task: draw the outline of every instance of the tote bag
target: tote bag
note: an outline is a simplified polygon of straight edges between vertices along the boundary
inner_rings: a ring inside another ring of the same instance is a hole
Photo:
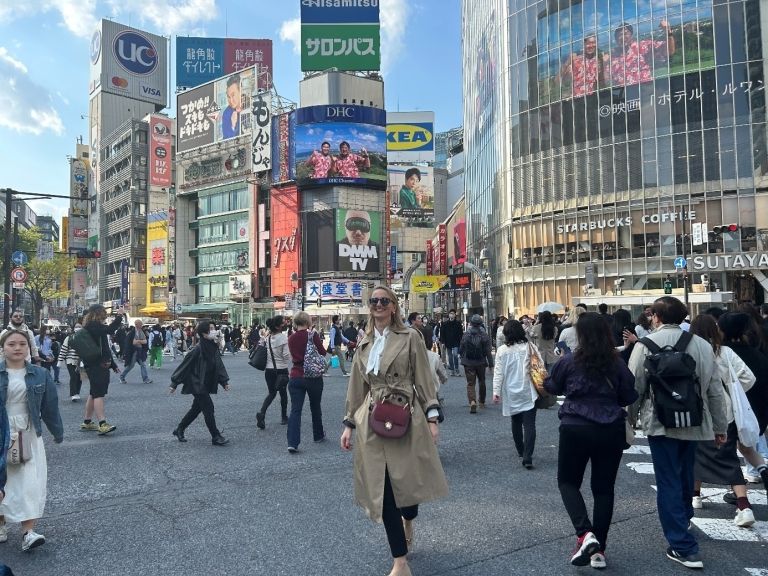
[[[739,441],[745,446],[752,447],[756,446],[759,438],[759,424],[737,375],[729,360],[730,385],[729,389],[733,410],[735,423],[737,428]]]

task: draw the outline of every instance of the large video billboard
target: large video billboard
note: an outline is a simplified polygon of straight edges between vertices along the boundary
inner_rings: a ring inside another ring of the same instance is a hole
[[[295,172],[298,183],[303,187],[346,184],[385,189],[387,177],[386,112],[377,108],[342,105],[325,105],[297,109],[296,114],[295,143]]]
[[[251,133],[253,96],[256,92],[254,68],[248,68],[240,72],[228,75],[217,80],[178,94],[177,99],[177,151],[181,152]]]
[[[214,80],[222,76],[237,72],[249,67],[255,67],[258,71],[258,88],[269,89],[273,63],[272,40],[266,39],[246,39],[195,37],[180,37],[176,38],[176,88],[192,88]]]
[[[381,232],[381,213],[354,209],[337,209],[336,215],[337,266],[335,270],[354,272],[379,272],[380,268]]]
[[[301,0],[301,71],[317,71],[332,68],[347,71],[366,71],[379,70],[381,62],[380,47],[379,0],[362,0],[358,2],[339,2],[335,0]]]
[[[164,107],[168,106],[168,67],[167,40],[168,39],[108,20],[102,20],[91,38],[90,55],[90,80],[89,93],[93,94],[98,90],[160,105]]]
[[[387,151],[389,163],[435,162],[434,132],[434,112],[388,112],[387,117]]]
[[[411,165],[388,165],[388,183],[390,195],[390,214],[393,225],[398,222],[403,226],[424,227],[434,227],[434,176],[432,167]]]

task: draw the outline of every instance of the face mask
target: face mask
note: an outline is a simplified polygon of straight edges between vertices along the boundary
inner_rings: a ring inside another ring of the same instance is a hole
[[[206,339],[213,340],[215,339],[217,335],[217,331],[213,330],[209,331],[211,332],[205,334],[204,336]]]
[[[449,317],[450,320],[454,320],[455,319],[455,315],[454,314],[450,314]]]
[[[82,326],[76,326],[74,329],[75,332],[77,332],[82,329]]]

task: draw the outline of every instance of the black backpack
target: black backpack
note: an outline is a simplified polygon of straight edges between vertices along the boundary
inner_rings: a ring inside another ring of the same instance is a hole
[[[464,350],[466,359],[476,361],[483,360],[486,356],[483,344],[482,334],[478,333],[469,333],[466,339]]]
[[[651,397],[658,420],[665,428],[684,428],[701,426],[703,419],[703,402],[701,398],[699,378],[696,373],[696,361],[685,351],[694,336],[688,332],[683,332],[675,345],[660,347],[647,336],[639,340],[652,353],[645,358],[644,366],[651,392]]]

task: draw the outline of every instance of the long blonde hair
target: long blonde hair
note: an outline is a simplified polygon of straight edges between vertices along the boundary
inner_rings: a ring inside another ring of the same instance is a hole
[[[391,324],[392,328],[399,330],[406,328],[402,320],[402,315],[399,304],[398,298],[394,291],[387,286],[381,285],[377,285],[371,292],[371,294],[379,289],[386,292],[387,296],[394,305],[395,309],[392,315]],[[366,326],[366,335],[371,336],[374,334],[375,325],[375,321],[369,307],[369,317]]]

